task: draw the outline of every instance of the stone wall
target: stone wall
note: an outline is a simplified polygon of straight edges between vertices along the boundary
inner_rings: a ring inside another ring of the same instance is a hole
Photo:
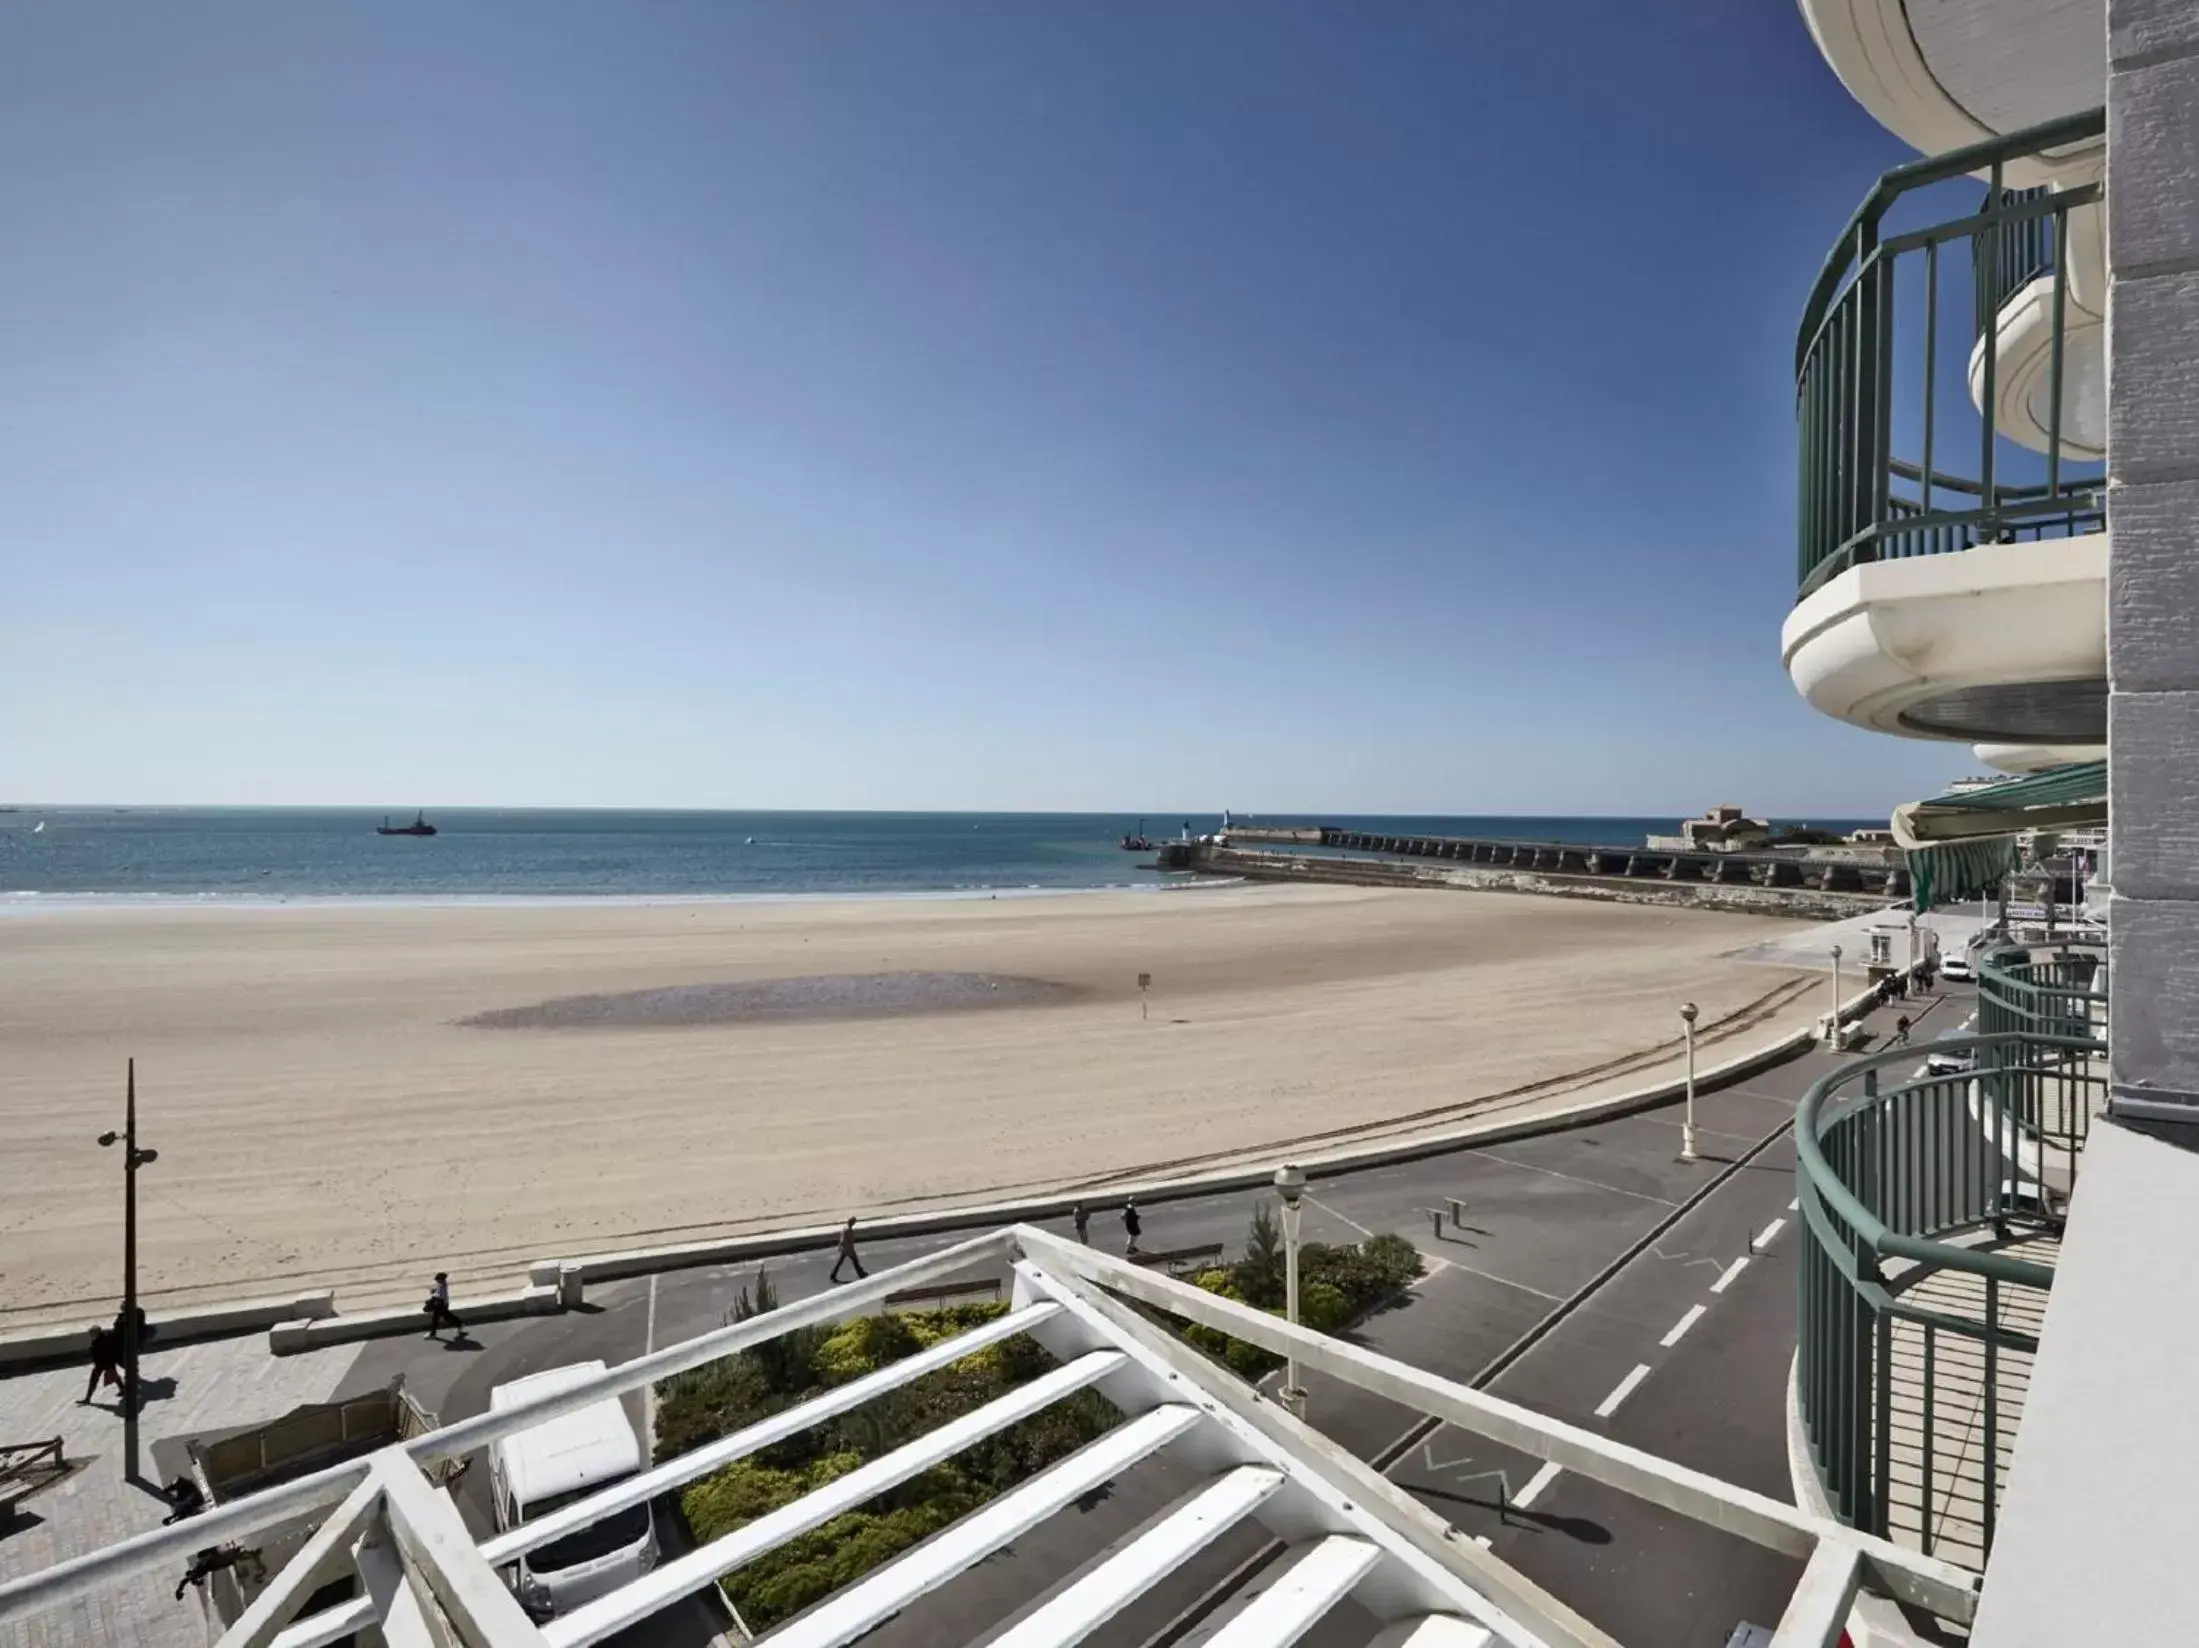
[[[1802,888],[1753,886],[1748,884],[1635,879],[1612,875],[1568,874],[1448,863],[1318,856],[1200,845],[1186,853],[1183,864],[1202,873],[1258,879],[1373,886],[1422,887],[1527,893],[1637,904],[1722,909],[1745,914],[1787,916],[1815,921],[1839,919],[1893,906],[1885,897]]]
[[[2109,641],[2112,847],[2115,891],[2111,916],[2112,1072],[2118,1108],[2139,1115],[2160,1106],[2199,1107],[2199,5],[2192,0],[2112,0],[2109,12],[2109,330],[2110,495]]]

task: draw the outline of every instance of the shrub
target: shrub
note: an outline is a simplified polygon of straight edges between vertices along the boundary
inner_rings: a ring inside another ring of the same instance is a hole
[[[1052,1406],[725,1577],[721,1584],[752,1626],[762,1629],[803,1609],[1100,1435],[1121,1417],[1098,1393],[1086,1389]],[[679,1508],[698,1544],[721,1536],[1052,1369],[1054,1362],[1034,1340],[1019,1334],[889,1391],[831,1422],[715,1472],[679,1494]],[[851,1321],[831,1330],[807,1330],[791,1351],[766,1358],[763,1345],[659,1385],[658,1458],[667,1458],[750,1425],[769,1414],[1002,1314],[1005,1305],[989,1304]],[[735,1319],[744,1320],[776,1303],[761,1277],[756,1295],[735,1302]]]
[[[890,1364],[920,1348],[919,1341],[903,1317],[882,1313],[846,1323],[813,1350],[808,1371],[817,1383],[828,1386],[846,1383]]]

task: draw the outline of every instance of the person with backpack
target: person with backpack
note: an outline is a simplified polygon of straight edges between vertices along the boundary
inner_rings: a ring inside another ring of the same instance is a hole
[[[1135,1254],[1138,1250],[1140,1236],[1142,1232],[1142,1219],[1134,1198],[1126,1198],[1122,1215],[1123,1223],[1126,1234],[1126,1256]]]
[[[429,1322],[427,1338],[439,1339],[442,1327],[447,1326],[460,1338],[464,1335],[463,1324],[453,1311],[450,1302],[450,1291],[447,1272],[436,1272],[424,1306]]]

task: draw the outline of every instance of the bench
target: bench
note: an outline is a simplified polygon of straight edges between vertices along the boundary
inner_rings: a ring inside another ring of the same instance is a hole
[[[1203,1245],[1150,1252],[1140,1251],[1127,1256],[1133,1265],[1150,1268],[1165,1267],[1172,1275],[1203,1268],[1210,1268],[1221,1261],[1225,1245],[1219,1241]]]
[[[997,1302],[1001,1293],[1001,1281],[996,1276],[971,1281],[941,1284],[902,1290],[889,1295],[881,1302],[886,1311],[900,1311],[935,1308],[952,1303]]]
[[[64,1439],[58,1437],[36,1443],[0,1445],[0,1518],[14,1505],[71,1474],[73,1468],[65,1456]]]

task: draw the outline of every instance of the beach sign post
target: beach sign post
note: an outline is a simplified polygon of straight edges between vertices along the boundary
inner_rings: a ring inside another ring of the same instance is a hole
[[[1150,972],[1141,971],[1138,975],[1138,986],[1141,992],[1141,1021],[1145,1021],[1149,1017],[1148,998],[1152,977]]]

